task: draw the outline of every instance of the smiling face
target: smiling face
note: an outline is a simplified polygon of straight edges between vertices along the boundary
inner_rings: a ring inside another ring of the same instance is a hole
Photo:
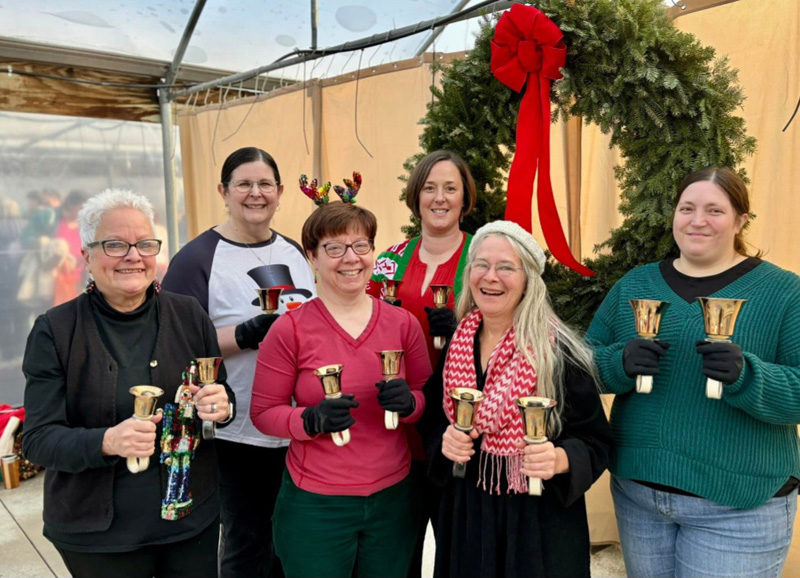
[[[330,243],[339,243],[351,245],[359,241],[369,241],[367,235],[359,229],[350,229],[347,233],[343,234],[323,237],[314,251],[308,251],[309,262],[318,274],[318,293],[323,294],[328,291],[342,296],[352,296],[363,294],[372,272],[374,256],[374,247],[365,254],[361,255],[356,254],[352,247],[348,247],[343,256],[336,258],[329,257],[326,252],[324,246]]]
[[[691,263],[708,267],[728,263],[735,258],[734,239],[749,218],[746,214],[738,215],[733,207],[727,194],[717,185],[710,181],[699,181],[687,186],[679,200],[673,217],[673,235],[681,254],[681,259]]]
[[[222,197],[228,210],[231,223],[238,229],[250,230],[254,228],[268,228],[272,218],[279,204],[280,197],[283,191],[283,185],[277,184],[273,169],[261,160],[240,164],[231,174],[229,182],[225,185],[221,183],[218,186],[218,192]],[[249,183],[250,187],[245,186]]]
[[[513,319],[515,309],[521,300],[526,289],[526,279],[521,260],[509,241],[501,236],[490,235],[483,240],[477,248],[470,267],[469,285],[472,297],[484,317],[506,321],[510,325]]]
[[[423,233],[443,233],[458,229],[460,219],[464,205],[464,188],[460,172],[453,162],[446,160],[437,163],[432,167],[419,194],[419,210],[423,229]]]
[[[91,249],[81,249],[87,269],[96,283],[97,288],[109,304],[121,311],[133,310],[144,300],[146,290],[153,281],[156,273],[156,256],[142,257],[135,247],[131,247],[126,257],[110,257],[105,254],[101,246],[97,245]],[[132,244],[144,239],[151,239],[155,237],[152,225],[147,217],[141,211],[131,208],[118,208],[107,211],[103,216],[95,232],[95,242],[112,239],[125,241]]]

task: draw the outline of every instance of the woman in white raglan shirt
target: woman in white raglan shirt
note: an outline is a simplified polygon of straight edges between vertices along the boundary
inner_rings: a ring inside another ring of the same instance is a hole
[[[273,555],[271,525],[272,512],[284,468],[288,440],[266,436],[255,429],[249,417],[249,407],[258,346],[279,314],[315,296],[314,278],[302,250],[296,242],[270,229],[270,222],[279,204],[283,190],[277,165],[271,155],[257,147],[246,147],[231,153],[223,164],[218,191],[224,202],[229,215],[225,222],[203,233],[183,247],[173,258],[163,282],[164,289],[195,296],[207,311],[217,330],[217,335],[228,373],[228,382],[235,392],[238,405],[236,421],[217,433],[217,449],[220,473],[222,539],[220,576],[274,577],[283,575],[279,560]],[[278,314],[261,314],[255,289],[274,286],[284,287]]]

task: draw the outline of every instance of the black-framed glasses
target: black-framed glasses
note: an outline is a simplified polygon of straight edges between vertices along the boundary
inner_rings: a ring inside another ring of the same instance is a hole
[[[123,240],[110,239],[97,241],[88,244],[87,247],[92,248],[99,245],[107,256],[112,257],[124,257],[128,255],[131,247],[135,246],[140,256],[155,256],[160,252],[162,241],[158,239],[146,239],[140,240],[135,243],[129,243]]]
[[[369,253],[373,248],[373,239],[362,239],[351,244],[347,244],[339,242],[331,242],[321,245],[328,257],[333,258],[340,258],[344,256],[348,248],[351,248],[356,255],[363,255]]]
[[[232,188],[241,194],[249,194],[253,187],[256,186],[261,193],[269,193],[274,191],[279,186],[274,182],[266,180],[255,182],[245,180],[230,184]]]

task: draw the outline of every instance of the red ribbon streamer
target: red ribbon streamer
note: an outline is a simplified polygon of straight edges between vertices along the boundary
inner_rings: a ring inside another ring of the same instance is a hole
[[[547,246],[558,261],[581,275],[591,276],[595,273],[573,258],[563,231],[554,198],[550,178],[550,81],[562,78],[560,70],[566,61],[566,47],[562,40],[563,33],[544,13],[532,6],[515,3],[498,21],[491,44],[491,71],[500,82],[519,93],[528,84],[522,99],[517,120],[516,151],[509,174],[505,219],[516,222],[528,231],[532,232],[531,209],[534,181],[538,167],[537,202],[540,221]]]

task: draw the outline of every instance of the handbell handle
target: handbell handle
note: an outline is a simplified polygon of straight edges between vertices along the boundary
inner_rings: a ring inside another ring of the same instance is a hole
[[[706,382],[706,397],[710,399],[722,399],[723,385],[721,381],[710,378],[708,378]]]
[[[453,465],[452,474],[454,478],[465,478],[467,462],[454,462]]]
[[[446,338],[443,336],[434,336],[433,341],[433,345],[435,349],[439,350],[443,349],[446,341]]]
[[[350,435],[349,428],[338,432],[333,432],[331,435],[333,441],[336,446],[341,447],[347,445],[350,441]]]
[[[528,477],[528,496],[542,496],[543,487],[542,478]]]
[[[212,421],[204,420],[202,423],[202,435],[203,439],[207,440],[211,440],[215,439],[216,435],[216,423]]]
[[[399,423],[399,413],[397,412],[386,410],[384,416],[384,422],[386,430],[397,430]]]
[[[653,375],[636,375],[636,393],[647,394],[651,393],[653,385]]]
[[[144,471],[148,468],[149,464],[149,457],[143,457],[139,458],[135,457],[127,457],[127,467],[130,472],[136,474]]]

